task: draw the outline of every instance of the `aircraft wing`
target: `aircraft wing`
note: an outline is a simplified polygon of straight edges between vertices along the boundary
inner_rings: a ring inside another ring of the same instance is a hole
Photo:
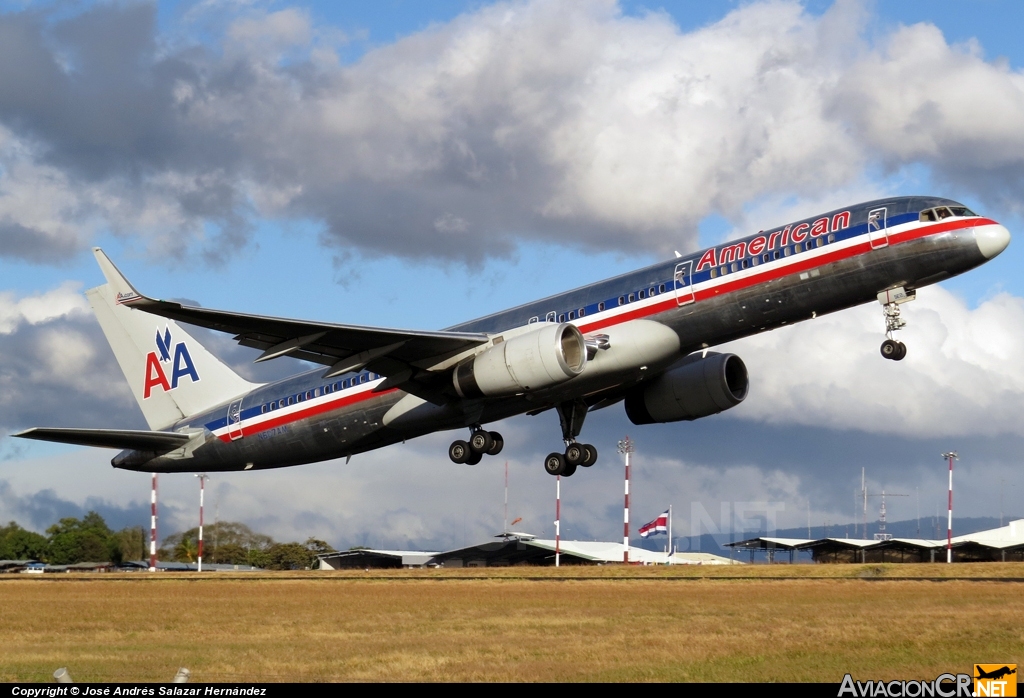
[[[426,384],[433,383],[425,373],[427,369],[465,350],[489,342],[489,336],[479,333],[412,331],[278,318],[185,306],[179,303],[153,299],[139,293],[99,248],[94,248],[94,253],[105,276],[112,287],[117,303],[178,321],[233,334],[240,345],[264,350],[257,362],[286,355],[329,366],[325,378],[368,367],[389,379],[376,390],[382,390],[411,381]],[[430,388],[429,392],[436,399],[436,390]]]
[[[190,435],[170,432],[130,430],[56,428],[33,428],[13,435],[16,437],[85,446],[148,451],[166,452],[182,447],[192,438]]]

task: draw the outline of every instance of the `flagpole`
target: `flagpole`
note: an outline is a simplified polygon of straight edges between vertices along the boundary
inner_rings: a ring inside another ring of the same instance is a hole
[[[671,556],[673,552],[672,543],[672,507],[671,503],[669,508],[668,529],[668,556]]]
[[[560,475],[556,477],[556,508],[555,531],[555,564],[556,568],[560,566]]]

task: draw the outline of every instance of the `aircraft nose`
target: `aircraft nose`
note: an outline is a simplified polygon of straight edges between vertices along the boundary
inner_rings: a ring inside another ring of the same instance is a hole
[[[986,259],[990,259],[1001,253],[1009,244],[1011,237],[1009,231],[1004,226],[997,224],[992,224],[976,227],[974,230],[975,239],[980,251]]]

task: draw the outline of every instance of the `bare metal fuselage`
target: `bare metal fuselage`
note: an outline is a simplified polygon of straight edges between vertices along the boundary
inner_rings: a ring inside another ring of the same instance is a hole
[[[458,400],[435,404],[411,397],[399,388],[374,392],[380,377],[336,391],[337,379],[323,379],[321,368],[264,386],[213,410],[181,421],[171,429],[196,435],[184,449],[162,455],[140,451],[124,451],[112,460],[115,467],[148,472],[222,471],[282,467],[353,455],[433,432],[484,424],[581,398],[612,401],[694,351],[875,300],[878,293],[895,287],[918,288],[969,270],[987,261],[976,239],[975,229],[995,222],[978,216],[938,225],[913,224],[918,211],[946,200],[909,196],[866,204],[826,215],[821,220],[848,214],[845,227],[797,245],[780,236],[773,247],[753,253],[758,235],[745,238],[744,256],[731,255],[725,264],[703,251],[461,325],[451,329],[498,334],[528,329],[531,322],[558,319],[569,309],[594,308],[571,320],[586,335],[618,332],[619,342],[612,341],[601,370],[589,370],[550,389],[507,397]],[[613,366],[611,357],[625,333],[647,327],[639,323],[658,323],[678,336],[677,349],[647,361],[641,349],[634,366],[624,359]],[[868,224],[868,213],[889,207],[889,222],[879,229]],[[285,410],[266,411],[285,396],[310,396]]]

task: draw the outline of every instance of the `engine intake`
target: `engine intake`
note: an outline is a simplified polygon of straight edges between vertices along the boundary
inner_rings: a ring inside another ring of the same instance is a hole
[[[732,354],[708,353],[706,357],[694,354],[686,358],[683,363],[667,371],[650,382],[643,384],[626,395],[625,410],[630,421],[637,425],[692,420],[718,413],[735,406],[745,399],[749,385],[747,369],[739,357]]]
[[[561,383],[580,374],[587,364],[587,348],[581,332],[572,324],[562,323],[557,325],[547,325],[539,329],[512,338],[489,348],[458,365],[453,372],[453,381],[456,392],[463,398],[472,398],[509,395],[537,390]]]

